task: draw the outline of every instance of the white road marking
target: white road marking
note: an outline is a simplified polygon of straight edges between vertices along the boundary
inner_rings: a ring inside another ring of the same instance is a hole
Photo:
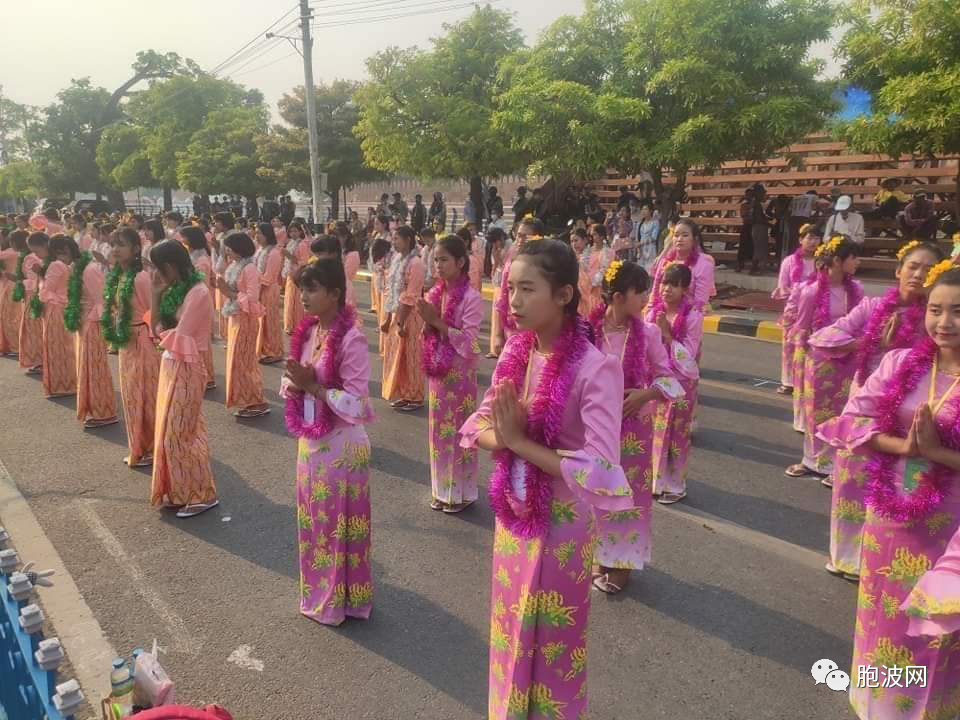
[[[94,535],[101,543],[106,551],[115,561],[119,569],[126,573],[130,579],[129,587],[145,601],[166,626],[174,650],[191,655],[198,654],[202,645],[189,631],[184,621],[148,584],[146,578],[136,562],[125,550],[118,539],[106,526],[96,513],[95,507],[96,501],[80,499],[77,503],[79,514],[85,521]]]
[[[249,645],[242,645],[230,654],[227,661],[236,665],[241,668],[254,670],[262,673],[264,669],[264,662],[252,656],[253,647]]]
[[[720,534],[814,570],[823,570],[828,558],[826,554],[817,552],[810,549],[746,527],[692,507],[680,503],[672,505],[660,507],[675,516],[683,518],[710,531]]]
[[[784,396],[771,392],[767,392],[745,387],[732,383],[701,378],[698,385],[702,386],[733,393],[737,393],[781,403],[792,403],[792,399],[788,396]]]

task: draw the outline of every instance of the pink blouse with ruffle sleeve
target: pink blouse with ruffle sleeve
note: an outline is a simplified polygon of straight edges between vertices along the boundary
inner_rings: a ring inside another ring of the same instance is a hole
[[[177,313],[177,327],[162,332],[160,346],[164,351],[164,357],[189,363],[203,363],[203,354],[209,349],[213,309],[213,302],[208,286],[203,282],[197,282],[187,293]]]
[[[454,326],[448,328],[448,337],[450,342],[457,354],[464,358],[475,362],[479,354],[479,347],[477,340],[484,314],[484,305],[482,295],[472,287],[468,287],[459,308],[454,314]]]
[[[67,288],[71,270],[69,266],[59,260],[55,260],[48,267],[44,276],[40,282],[40,300],[45,304],[66,305],[68,301]]]

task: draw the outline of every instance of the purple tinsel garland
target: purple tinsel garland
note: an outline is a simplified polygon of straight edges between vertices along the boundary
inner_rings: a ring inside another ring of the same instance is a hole
[[[881,345],[883,330],[888,320],[896,311],[900,303],[899,288],[891,288],[884,295],[880,304],[872,313],[867,323],[862,342],[858,351],[856,367],[856,382],[861,386],[866,382],[871,357],[881,350]],[[899,323],[891,343],[884,351],[911,346],[917,333],[922,332],[925,312],[925,301],[921,297],[918,302],[908,307]]]
[[[445,377],[453,367],[456,352],[449,338],[443,339],[434,329],[426,327],[422,337],[422,366],[429,377]],[[426,298],[438,311],[442,311],[442,299],[444,294],[449,288],[450,294],[446,308],[442,313],[442,320],[449,328],[453,328],[456,314],[462,303],[469,285],[469,276],[462,275],[450,286],[444,279],[430,290]]]
[[[628,389],[643,388],[649,386],[650,382],[649,373],[645,363],[646,355],[644,324],[641,318],[633,316],[628,318],[629,326],[628,336],[624,339],[628,346],[624,349],[623,361],[624,387]],[[590,315],[589,322],[594,332],[594,342],[597,347],[602,350],[604,334],[604,320],[607,307],[606,303],[601,303]]]

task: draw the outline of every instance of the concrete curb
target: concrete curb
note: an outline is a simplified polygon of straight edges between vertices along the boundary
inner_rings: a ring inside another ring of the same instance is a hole
[[[717,334],[736,335],[779,344],[783,342],[783,329],[775,322],[737,316],[707,315],[704,319],[704,333]]]

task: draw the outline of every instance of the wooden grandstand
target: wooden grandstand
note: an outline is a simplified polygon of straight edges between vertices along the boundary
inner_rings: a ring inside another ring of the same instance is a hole
[[[790,146],[765,162],[733,161],[711,170],[690,170],[680,214],[692,216],[703,227],[707,248],[718,260],[729,263],[736,260],[736,251],[742,222],[739,216],[739,205],[745,190],[756,183],[763,183],[769,199],[783,196],[789,198],[814,190],[824,199],[833,191],[851,196],[856,210],[862,211],[874,208],[874,197],[881,189],[880,183],[887,178],[899,178],[903,183],[899,189],[908,194],[918,187],[925,189],[934,200],[938,214],[954,212],[960,171],[960,161],[956,156],[921,159],[905,156],[898,158],[882,155],[851,154],[845,142],[834,142],[825,136],[816,135]],[[895,220],[867,219],[863,266],[876,269],[889,268],[895,261],[895,252],[904,242],[895,235]],[[622,186],[634,187],[643,184],[643,178],[625,177],[609,172],[606,178],[587,183],[587,187],[597,194],[605,208],[613,208]],[[946,250],[953,246],[946,237],[940,237]],[[673,178],[664,178],[664,184],[673,184]]]

